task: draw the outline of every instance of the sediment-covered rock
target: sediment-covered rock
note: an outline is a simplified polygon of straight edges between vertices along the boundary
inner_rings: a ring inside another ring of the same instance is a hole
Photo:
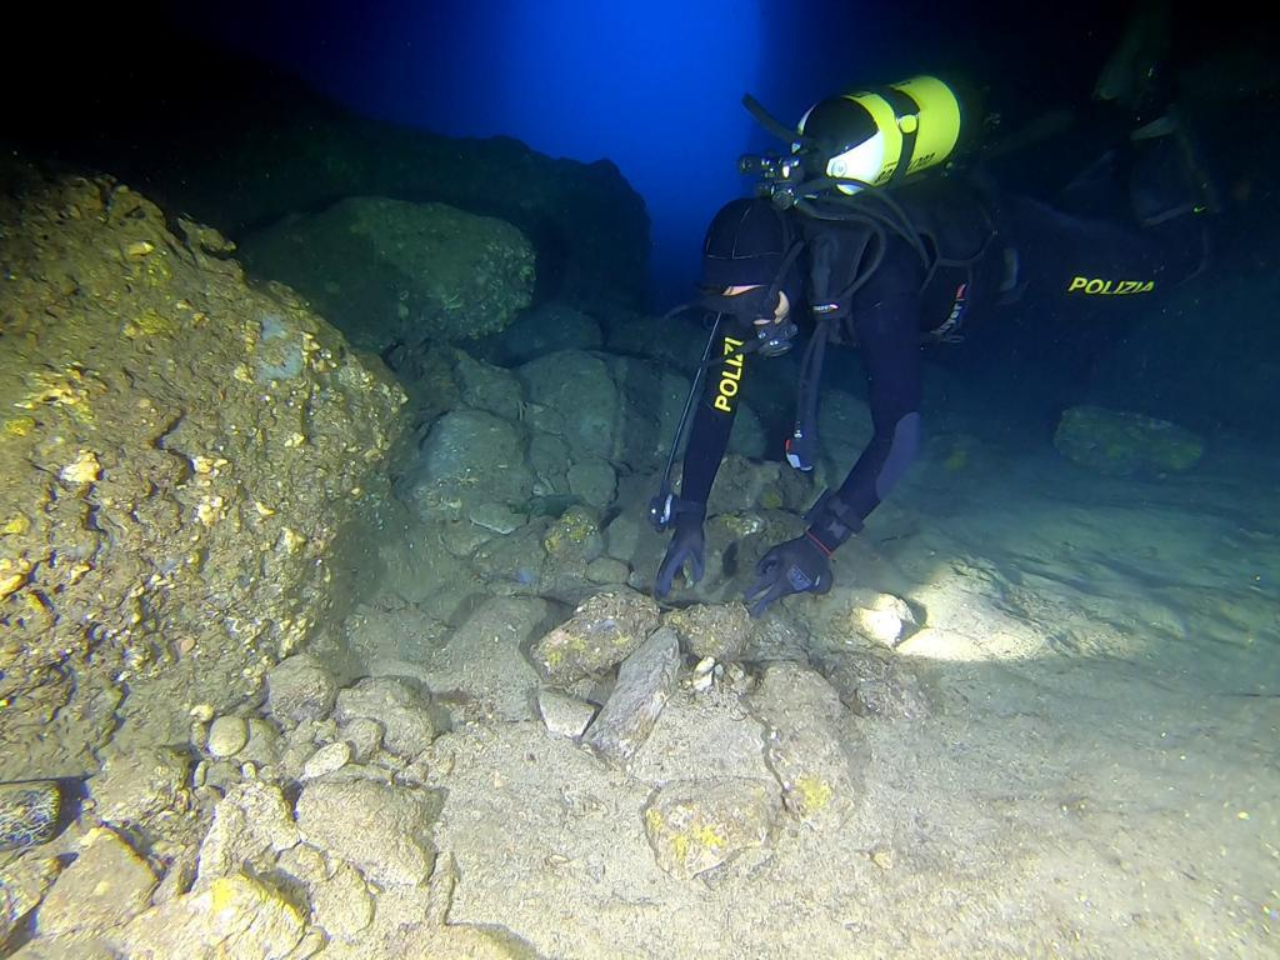
[[[40,906],[37,915],[37,930],[42,935],[102,935],[120,927],[150,907],[150,897],[157,884],[157,878],[151,868],[119,834],[104,828],[95,828],[87,833],[79,845],[76,858],[60,875]]]
[[[282,660],[266,676],[268,693],[267,706],[271,715],[280,723],[290,725],[304,721],[322,719],[330,714],[336,702],[337,690],[335,680],[326,666],[310,654],[298,654]]]
[[[621,664],[617,681],[601,711],[584,736],[584,742],[602,756],[614,762],[626,762],[645,742],[675,687],[680,660],[679,640],[671,629],[658,629]]]
[[[738,659],[746,648],[750,636],[752,624],[745,606],[739,601],[718,605],[697,604],[667,612],[663,618],[664,625],[675,631],[687,652],[699,658],[711,657],[717,660],[730,661]]]
[[[533,644],[530,654],[536,665],[548,680],[558,683],[568,683],[589,676],[603,674],[628,656],[642,644],[659,622],[659,610],[651,598],[631,589],[621,588],[592,597],[577,608],[572,618]]]
[[[119,726],[143,740],[179,740],[192,701],[225,706],[255,691],[267,666],[309,639],[333,603],[329,558],[337,538],[378,485],[373,474],[397,431],[402,394],[388,377],[353,354],[341,336],[282,287],[251,291],[218,234],[183,220],[172,224],[147,198],[105,177],[48,177],[6,159],[11,188],[0,199],[0,260],[5,264],[4,349],[0,360],[0,663],[0,697],[6,704],[0,735],[0,777],[10,779],[91,768],[89,754]]]
[[[439,801],[426,791],[394,787],[369,781],[335,782],[320,781],[305,786],[297,802],[297,822],[302,835],[306,841],[355,866],[369,879],[383,885],[417,885],[425,882],[433,869],[435,853],[431,840],[431,829],[440,807]]]
[[[816,828],[836,827],[852,812],[860,794],[850,749],[851,739],[849,729],[843,722],[845,711],[835,691],[818,673],[800,664],[784,662],[771,664],[747,701],[751,710],[768,728],[766,760],[782,788],[784,806],[795,818]]]
[[[247,867],[260,874],[269,872],[277,854],[297,844],[301,839],[290,808],[279,788],[254,781],[245,781],[230,789],[214,809],[213,822],[200,847],[196,890],[204,889],[220,878],[233,876]]]
[[[933,712],[929,699],[917,678],[903,662],[891,655],[870,651],[845,651],[825,654],[818,661],[818,667],[848,708],[857,715],[888,720],[917,720],[930,716]]]
[[[32,855],[20,859],[0,869],[0,950],[7,943],[14,932],[20,928],[28,916],[40,903],[57,878],[62,869],[61,861],[54,857],[43,857]]]
[[[776,783],[760,780],[727,779],[715,781],[675,782],[660,788],[644,812],[645,828],[659,866],[677,879],[688,880],[725,863],[746,850],[762,846],[767,842],[780,807]]]
[[[302,938],[305,921],[299,910],[277,891],[258,880],[242,874],[219,879],[207,889],[182,896],[171,902],[143,913],[122,930],[113,932],[106,938],[131,960],[167,960],[178,957],[188,960],[219,960],[230,956],[266,960],[283,960]]]
[[[1191,432],[1170,422],[1134,413],[1091,406],[1077,406],[1064,411],[1054,436],[1054,445],[1063,456],[1082,467],[1107,476],[1153,476],[1161,474],[1186,472],[1198,464],[1204,453],[1204,441]]]
[[[518,229],[502,220],[474,215],[441,203],[416,203],[382,197],[350,197],[316,214],[295,215],[241,240],[241,251],[251,272],[285,283],[303,294],[359,347],[380,353],[399,343],[416,346],[472,338],[501,331],[530,301],[534,283],[534,248]]]
[[[405,758],[414,756],[427,748],[436,736],[436,727],[430,712],[430,701],[412,684],[399,678],[380,677],[363,679],[353,686],[339,691],[334,717],[340,724],[359,719],[374,719],[381,725],[383,730],[382,740],[387,749]]]

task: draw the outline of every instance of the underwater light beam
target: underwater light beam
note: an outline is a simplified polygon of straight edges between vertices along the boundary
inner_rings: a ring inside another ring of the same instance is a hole
[[[763,17],[760,2],[657,0],[641,5],[617,5],[578,0],[546,0],[536,3],[480,3],[470,16],[505,13],[494,17],[488,88],[494,95],[488,116],[472,118],[485,134],[506,133],[541,152],[585,161],[611,159],[646,202],[653,228],[651,271],[659,301],[686,298],[696,275],[703,229],[719,206],[745,189],[735,163],[749,141],[753,122],[739,101],[760,82]]]

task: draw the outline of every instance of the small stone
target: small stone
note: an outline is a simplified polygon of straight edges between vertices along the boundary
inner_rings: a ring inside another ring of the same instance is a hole
[[[746,647],[753,626],[745,606],[741,601],[719,605],[698,604],[669,612],[663,618],[663,625],[672,628],[679,636],[683,646],[688,652],[701,658],[709,657],[730,661],[739,659]]]
[[[189,741],[193,748],[198,751],[203,751],[207,748],[208,740],[209,726],[207,722],[193,721],[190,726]]]
[[[202,703],[191,708],[189,715],[198,723],[207,724],[212,721],[215,714],[213,706],[207,703]]]
[[[328,716],[334,707],[337,689],[333,676],[321,662],[309,654],[297,654],[280,662],[267,674],[268,696],[267,707],[272,716],[282,724],[288,726],[308,720],[318,720]]]
[[[209,754],[216,758],[230,758],[239,753],[248,743],[249,733],[248,725],[244,718],[230,715],[217,718],[210,726],[207,747]]]
[[[438,797],[427,791],[394,787],[369,781],[316,781],[305,786],[296,804],[297,823],[305,841],[353,864],[376,884],[417,886],[427,881],[435,861],[435,852],[431,842],[432,826],[440,808]]]
[[[598,519],[592,511],[582,506],[575,505],[570,507],[554,521],[543,537],[543,546],[549,557],[558,562],[581,562],[585,565],[598,558],[603,551],[603,540]]]
[[[313,780],[330,774],[344,767],[351,760],[351,747],[344,741],[337,741],[321,748],[303,765],[302,780]]]
[[[538,703],[539,713],[549,731],[562,737],[575,738],[581,736],[596,715],[596,706],[588,702],[549,688],[541,688],[538,692]]]
[[[341,725],[337,734],[351,747],[352,758],[359,763],[365,763],[375,755],[382,745],[383,733],[383,726],[372,718],[358,717]]]
[[[436,736],[435,724],[430,712],[430,702],[416,687],[401,678],[382,677],[363,679],[352,687],[344,689],[338,694],[335,715],[338,723],[347,723],[358,718],[374,718],[383,726],[383,741],[386,749],[403,757],[413,757],[428,747]]]
[[[591,562],[585,569],[585,575],[588,580],[596,584],[605,585],[626,584],[631,573],[631,568],[623,561],[610,557],[599,557]]]
[[[869,854],[870,858],[875,865],[886,871],[892,870],[895,864],[895,855],[892,848],[884,845],[872,849]]]
[[[918,626],[914,614],[906,602],[895,596],[885,594],[879,596],[870,607],[858,610],[857,617],[861,631],[868,638],[894,648],[917,630]]]

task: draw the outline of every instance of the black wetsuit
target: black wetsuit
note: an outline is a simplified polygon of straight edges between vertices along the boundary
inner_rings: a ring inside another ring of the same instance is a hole
[[[810,530],[830,551],[857,531],[910,465],[919,447],[923,342],[951,339],[995,313],[1001,304],[1021,306],[1087,304],[1151,295],[1197,272],[1204,259],[1202,218],[1184,215],[1158,226],[1085,217],[1031,199],[953,179],[941,178],[897,188],[892,195],[923,240],[929,263],[908,240],[892,232],[885,237],[883,255],[863,286],[842,307],[842,315],[831,329],[832,341],[857,344],[865,367],[874,435],[833,498],[839,505],[839,520],[814,516]],[[770,361],[748,354],[708,372],[686,450],[680,496],[685,501],[705,505],[727,443],[742,391],[756,366]],[[850,276],[850,258],[869,262],[876,241],[867,244],[865,226],[803,222],[812,252],[814,238],[832,237],[845,258],[843,276]],[[724,330],[712,356],[730,356],[752,332],[733,326]]]

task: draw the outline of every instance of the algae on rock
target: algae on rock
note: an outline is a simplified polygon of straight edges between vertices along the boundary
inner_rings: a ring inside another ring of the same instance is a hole
[[[21,161],[7,160],[5,172],[17,187],[0,198],[0,258],[6,269],[0,386],[0,779],[79,774],[95,765],[89,755],[119,729],[154,743],[182,737],[192,703],[228,704],[255,691],[268,666],[312,637],[334,603],[333,551],[339,535],[385,494],[375,471],[398,433],[403,394],[384,371],[354,354],[340,335],[283,287],[251,291],[221,236],[181,220],[174,228],[148,199],[107,177],[50,177]]]

